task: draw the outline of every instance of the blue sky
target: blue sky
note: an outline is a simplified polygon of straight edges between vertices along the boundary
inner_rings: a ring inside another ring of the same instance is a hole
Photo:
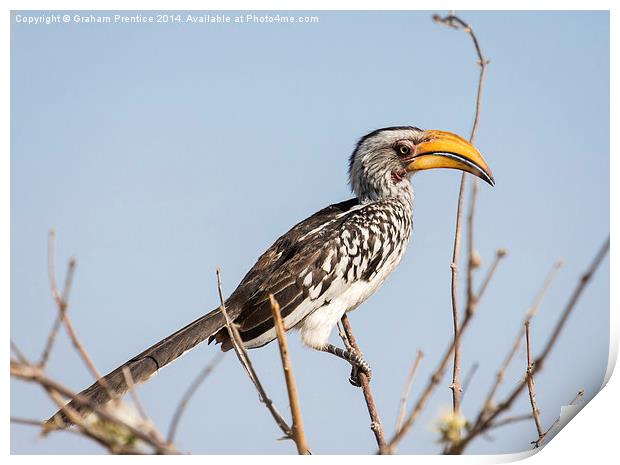
[[[316,12],[318,24],[123,24],[18,25],[13,12],[11,44],[11,336],[30,357],[37,358],[54,316],[46,275],[46,235],[51,226],[58,231],[58,274],[71,255],[79,260],[70,307],[75,326],[101,371],[109,370],[218,304],[214,268],[221,266],[227,295],[263,251],[291,226],[326,205],[351,197],[346,182],[347,159],[357,139],[377,127],[405,124],[469,134],[478,72],[468,36],[432,23],[431,12]],[[532,326],[533,350],[540,349],[577,281],[609,231],[609,15],[605,12],[460,12],[475,27],[486,55],[490,58],[477,145],[496,175],[496,188],[481,185],[477,212],[476,247],[488,267],[498,246],[509,250],[463,342],[463,368],[481,364],[463,400],[465,416],[474,416],[537,290],[556,259],[566,261]],[[402,264],[381,290],[350,316],[352,324],[374,372],[373,386],[386,431],[393,431],[401,390],[417,348],[426,353],[411,393],[415,400],[451,338],[450,261],[459,173],[433,170],[415,176],[414,237]],[[293,453],[293,445],[276,441],[280,434],[233,356],[229,355],[193,400],[178,432],[178,446],[193,453]],[[596,393],[606,370],[609,339],[609,267],[607,258],[576,309],[536,385],[544,425],[550,425],[579,389],[585,388],[588,399]],[[361,393],[347,383],[349,367],[338,359],[303,348],[295,334],[290,341],[310,448],[319,453],[372,453],[375,449]],[[201,346],[139,389],[152,418],[165,430],[187,384],[214,355],[213,347]],[[434,422],[452,402],[446,376],[412,432],[398,449],[402,453],[433,453],[439,450]],[[12,453],[99,453],[100,447],[61,433],[42,440],[32,428],[11,426]],[[521,452],[537,436],[533,423],[528,422],[495,431],[494,441],[478,440],[467,451],[474,453]],[[283,411],[288,403],[275,344],[250,353],[271,397]],[[64,338],[53,352],[49,374],[78,390],[92,381]],[[11,414],[44,419],[54,407],[37,388],[11,381]],[[508,373],[502,396],[522,377],[526,359],[521,353]],[[514,414],[529,411],[526,395],[518,400]],[[231,404],[236,416],[225,414]]]

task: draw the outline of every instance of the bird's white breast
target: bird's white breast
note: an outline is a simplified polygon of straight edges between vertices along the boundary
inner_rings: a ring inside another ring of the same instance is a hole
[[[384,265],[367,281],[359,280],[354,282],[337,292],[333,292],[331,288],[329,294],[335,296],[332,300],[303,319],[297,327],[300,331],[302,342],[309,347],[320,348],[327,344],[331,331],[346,312],[354,310],[362,303],[378,290],[385,280],[399,264],[405,252],[407,243],[405,242],[391,254]]]

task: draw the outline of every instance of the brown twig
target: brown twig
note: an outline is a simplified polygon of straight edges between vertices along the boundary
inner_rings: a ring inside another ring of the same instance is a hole
[[[20,363],[15,361],[11,360],[10,368],[11,376],[24,381],[34,382],[38,384],[46,390],[63,411],[67,414],[71,421],[80,427],[88,429],[88,425],[83,421],[82,417],[69,406],[64,404],[64,400],[58,396],[72,399],[79,404],[86,406],[96,414],[100,419],[124,428],[130,433],[137,438],[152,446],[157,452],[162,454],[177,453],[176,449],[172,446],[158,441],[149,435],[128,423],[122,420],[103,407],[94,403],[89,399],[72,391],[61,384],[45,376],[40,367]]]
[[[218,292],[220,300],[220,310],[225,318],[226,325],[233,347],[238,358],[258,392],[260,401],[265,405],[277,424],[288,439],[293,439],[293,433],[291,428],[284,419],[266,393],[253,367],[236,326],[230,319],[226,309],[222,288],[221,271],[219,266],[216,271],[217,277]]]
[[[67,291],[60,292],[56,281],[54,260],[55,256],[55,240],[56,234],[54,229],[51,229],[48,234],[47,259],[47,268],[48,278],[53,300],[62,311],[57,312],[51,329],[48,335],[47,341],[42,353],[38,366],[44,368],[48,361],[62,322],[62,314],[66,307],[66,303],[63,298],[63,295],[68,295]]]
[[[428,383],[404,422],[400,430],[396,431],[394,435],[388,443],[387,448],[385,453],[391,453],[411,428],[422,411],[441,380],[442,379],[453,352],[456,340],[455,342],[454,338],[451,344],[444,354],[435,370],[431,376]],[[495,274],[499,261],[507,254],[501,249],[496,252],[496,256],[484,282],[480,289],[476,295],[480,298],[483,294],[491,279]],[[461,335],[466,330],[470,323],[475,311],[466,313],[461,324]]]
[[[20,363],[27,363],[27,360],[25,356],[18,347],[12,339],[11,338],[10,343],[11,350],[15,355]]]
[[[359,370],[358,375],[368,410],[371,421],[370,427],[375,436],[377,444],[381,453],[387,452],[387,445],[385,441],[384,433],[382,423],[374,399],[367,375],[361,370]],[[342,324],[345,336],[352,349],[361,354],[362,352],[357,343],[349,322],[347,315],[345,314],[341,319]]]
[[[123,375],[128,388],[128,392],[131,397],[135,407],[143,422],[143,429],[155,439],[159,443],[165,443],[163,437],[155,427],[153,422],[147,413],[141,401],[135,388],[135,384],[130,369],[127,367],[123,367]],[[171,440],[167,442],[171,444]]]
[[[530,420],[534,417],[529,413],[527,414],[517,415],[509,417],[506,417],[491,424],[487,430],[487,431],[504,426],[510,424],[523,421]]]
[[[309,450],[304,431],[301,409],[298,396],[295,378],[293,372],[292,364],[289,356],[288,347],[283,320],[280,311],[280,305],[271,293],[269,298],[277,336],[281,358],[287,389],[291,411],[292,419],[292,431],[293,439],[297,447],[298,454],[303,455],[309,455]]]
[[[72,323],[67,314],[67,310],[69,305],[69,298],[77,262],[75,258],[70,258],[68,265],[62,292],[59,291],[55,276],[55,267],[54,263],[55,249],[55,232],[52,228],[48,235],[48,275],[52,296],[57,306],[58,313],[49,335],[39,363],[39,367],[45,367],[49,358],[52,348],[57,336],[60,323],[62,322],[73,345],[94,378],[100,380],[101,376],[90,356],[78,338]]]
[[[461,413],[461,407],[462,387],[460,381],[461,359],[460,340],[461,332],[457,298],[458,291],[457,287],[458,281],[458,263],[460,246],[461,228],[467,173],[462,173],[458,198],[456,222],[451,267],[451,295],[453,319],[454,340],[453,363],[453,376],[451,386],[453,401],[453,413],[459,417]],[[483,55],[479,42],[471,26],[452,13],[444,18],[438,15],[433,15],[433,20],[441,24],[447,25],[455,29],[462,29],[469,34],[473,42],[476,52],[480,69],[476,98],[474,119],[470,135],[470,142],[473,143],[476,137],[480,119],[481,103],[486,67],[489,62]],[[474,254],[473,245],[473,223],[477,186],[474,180],[472,188],[472,199],[470,208],[469,219],[470,232],[469,237],[469,249],[467,289],[468,301],[466,311],[473,313],[474,300],[473,289]]]
[[[171,421],[167,438],[167,443],[173,443],[180,420],[191,398],[200,386],[210,374],[211,374],[223,357],[224,352],[219,351],[211,361],[201,372],[190,385],[181,399],[174,413]]]
[[[462,394],[462,398],[460,399],[463,399],[471,383],[471,382],[479,367],[479,363],[475,362],[471,367],[467,374],[466,373],[465,379],[463,383]]]
[[[541,353],[533,361],[532,375],[542,370],[544,362],[556,343],[558,338],[581,295],[594,274],[609,251],[610,242],[609,236],[598,251],[589,267],[581,277],[570,298],[559,318]],[[484,418],[480,417],[468,431],[467,435],[449,449],[446,453],[451,454],[458,454],[462,453],[469,443],[479,435],[484,433],[493,423],[499,415],[511,408],[516,399],[526,387],[527,383],[526,379],[522,379],[517,385],[502,402],[498,403],[496,407],[487,415]]]
[[[534,420],[538,434],[538,438],[537,443],[543,440],[545,433],[542,426],[540,415],[540,411],[537,405],[535,394],[535,386],[533,374],[534,366],[532,361],[530,341],[530,328],[531,322],[528,318],[524,325],[525,329],[526,347],[527,361],[526,378],[531,407]]]
[[[523,330],[524,326],[521,326],[515,337],[514,341],[510,350],[496,374],[494,383],[491,387],[487,395],[483,404],[483,408],[477,421],[480,421],[493,410],[493,399],[499,387],[504,380],[506,371],[520,347],[523,336]],[[524,323],[534,317],[537,313],[557,273],[564,263],[559,259],[554,265],[546,277],[531,306],[526,312],[523,322]]]
[[[401,429],[405,416],[406,412],[406,408],[409,395],[410,389],[412,385],[415,374],[420,364],[424,354],[421,350],[418,350],[414,361],[410,369],[403,391],[400,401],[399,412],[396,424],[396,431],[399,431]]]
[[[79,339],[67,312],[69,292],[71,285],[75,269],[77,264],[75,259],[71,258],[68,265],[67,274],[65,285],[59,308],[61,319],[67,333],[75,349],[92,375],[95,379],[103,381],[102,375],[101,374],[96,367],[92,359]]]

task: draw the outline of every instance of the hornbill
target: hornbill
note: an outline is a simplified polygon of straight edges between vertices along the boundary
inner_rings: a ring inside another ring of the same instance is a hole
[[[311,348],[331,353],[348,361],[353,367],[350,381],[358,386],[357,369],[370,374],[370,367],[361,354],[336,347],[328,343],[329,334],[344,314],[356,308],[378,289],[400,262],[411,236],[413,193],[409,177],[416,172],[434,168],[451,168],[469,172],[494,186],[493,174],[478,150],[463,138],[445,131],[425,130],[410,126],[399,126],[375,130],[360,139],[350,157],[349,166],[349,183],[356,197],[324,208],[296,225],[281,237],[260,257],[225,303],[230,318],[237,327],[246,348],[262,347],[276,338],[269,297],[271,293],[279,303],[286,328],[299,330],[303,343]],[[226,352],[232,345],[222,312],[217,308],[140,353],[80,393],[80,397],[97,406],[123,394],[128,389],[123,368],[128,368],[135,383],[144,382],[162,368],[205,340],[214,341]],[[90,411],[89,406],[77,398],[67,404],[82,416]],[[66,411],[62,409],[48,421],[52,424],[70,424]]]

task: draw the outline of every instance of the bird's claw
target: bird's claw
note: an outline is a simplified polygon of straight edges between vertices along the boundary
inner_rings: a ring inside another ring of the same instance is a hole
[[[356,364],[353,363],[349,380],[350,384],[356,387],[361,387],[362,385],[360,378],[360,371],[365,374],[369,383],[372,377],[372,370],[368,362],[366,362],[360,354],[356,358],[358,359]]]

